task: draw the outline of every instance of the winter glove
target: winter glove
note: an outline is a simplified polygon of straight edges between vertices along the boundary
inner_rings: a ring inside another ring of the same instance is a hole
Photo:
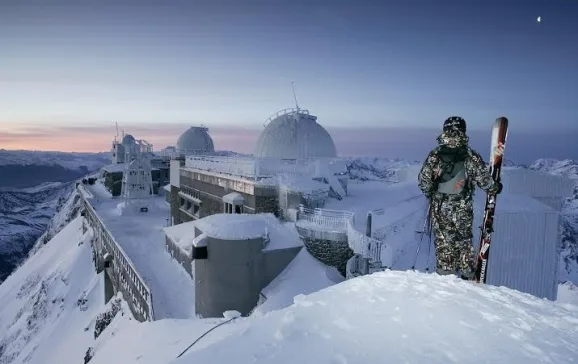
[[[488,192],[488,193],[493,194],[499,195],[502,191],[503,186],[501,182],[495,182],[493,186],[492,186]]]

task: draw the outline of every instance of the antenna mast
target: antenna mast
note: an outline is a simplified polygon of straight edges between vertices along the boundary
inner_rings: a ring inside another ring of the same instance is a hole
[[[293,94],[296,106],[297,111],[299,111],[299,108],[296,95],[294,86],[294,82],[291,82]]]
[[[116,128],[116,132],[115,141],[118,140],[119,135],[118,122],[115,122]]]

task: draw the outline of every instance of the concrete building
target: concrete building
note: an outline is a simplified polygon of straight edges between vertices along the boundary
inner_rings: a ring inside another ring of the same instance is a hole
[[[265,128],[262,132],[257,141],[254,150],[254,156],[260,158],[297,159],[324,158],[332,158],[336,157],[336,149],[333,141],[330,135],[317,121],[317,117],[310,114],[308,110],[296,108],[282,110],[270,117],[265,124]]]
[[[216,214],[198,220],[165,228],[167,250],[173,257],[195,280],[195,312],[202,317],[222,317],[224,312],[230,310],[237,310],[243,315],[248,315],[258,303],[261,290],[280,274],[302,249],[302,245],[295,245],[299,241],[296,231],[289,226],[280,222],[273,214]]]

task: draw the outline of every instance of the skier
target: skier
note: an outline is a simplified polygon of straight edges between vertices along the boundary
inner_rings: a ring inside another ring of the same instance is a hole
[[[437,139],[439,145],[430,152],[422,167],[418,176],[418,186],[429,200],[431,224],[435,238],[436,260],[436,272],[441,275],[454,274],[463,279],[469,280],[474,276],[475,254],[472,242],[473,208],[473,194],[476,185],[488,193],[500,194],[503,184],[494,181],[481,156],[468,145],[469,139],[466,133],[466,121],[460,117],[454,116],[448,118],[444,123],[443,130]],[[498,153],[503,154],[503,145],[498,145]]]

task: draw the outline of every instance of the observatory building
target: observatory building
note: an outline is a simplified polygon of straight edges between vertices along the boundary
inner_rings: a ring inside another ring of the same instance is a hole
[[[310,114],[308,110],[296,108],[291,108],[279,111],[268,119],[265,124],[265,128],[262,132],[257,141],[254,150],[254,156],[258,158],[295,159],[300,160],[318,158],[336,158],[336,149],[333,141],[330,135],[317,121],[317,117]]]
[[[126,160],[127,157],[127,151],[134,150],[134,146],[136,145],[136,140],[131,134],[123,135],[122,141],[119,143],[116,139],[113,141],[112,152],[112,164],[124,164],[125,162],[130,162],[130,160]],[[128,153],[129,159],[135,156]]]
[[[208,133],[208,128],[201,126],[197,127],[191,127],[187,130],[178,138],[176,148],[177,153],[184,155],[198,155],[200,154],[205,155],[214,153],[214,144],[212,139]]]

